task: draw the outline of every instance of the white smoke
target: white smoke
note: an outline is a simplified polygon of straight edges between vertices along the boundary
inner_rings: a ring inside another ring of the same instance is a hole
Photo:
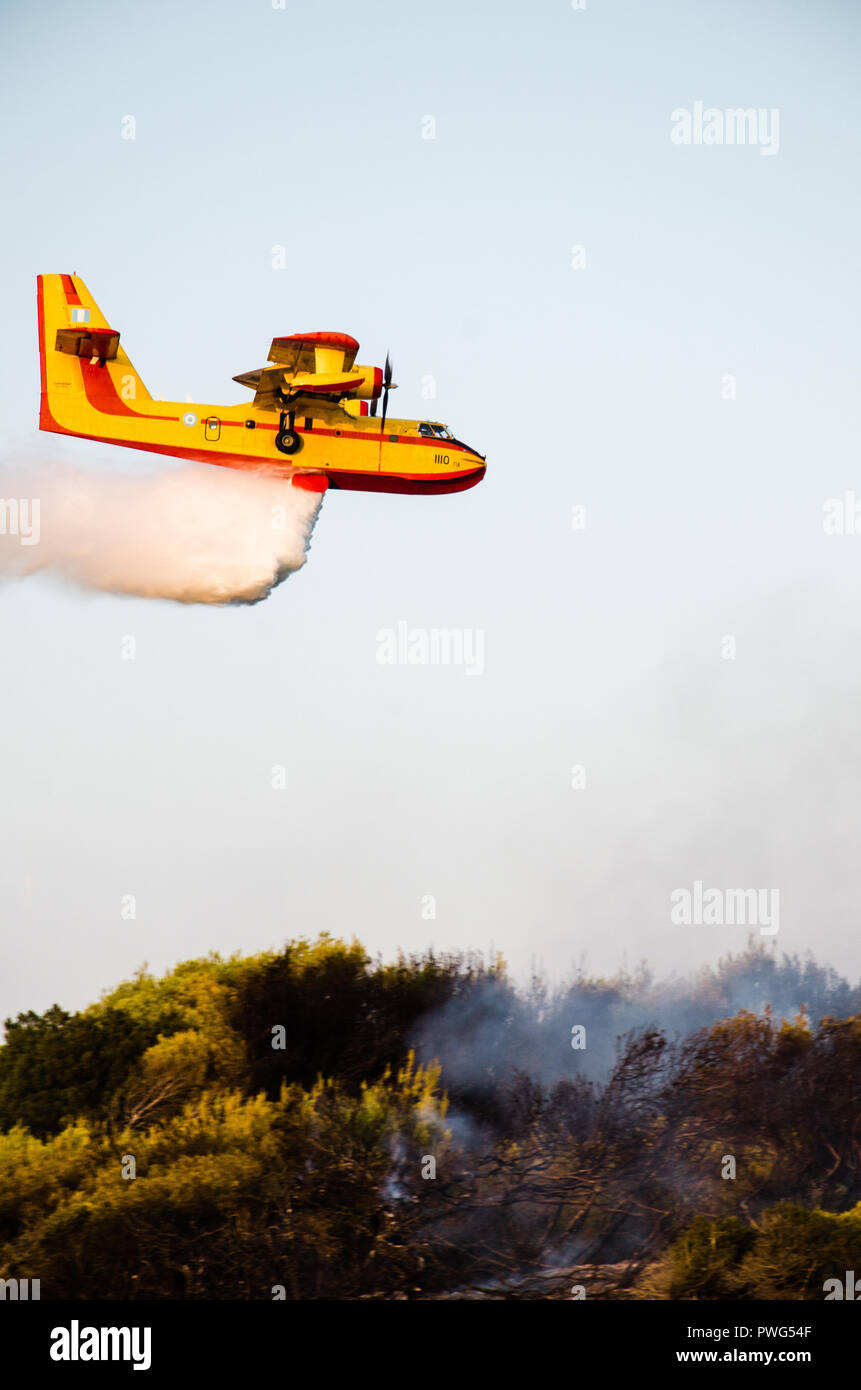
[[[25,469],[0,468],[0,577],[15,578],[47,570],[88,589],[193,603],[217,604],[258,602],[305,563],[311,534],[323,496],[293,487],[289,481],[200,464],[183,465],[168,472],[135,476],[92,472],[64,462]]]

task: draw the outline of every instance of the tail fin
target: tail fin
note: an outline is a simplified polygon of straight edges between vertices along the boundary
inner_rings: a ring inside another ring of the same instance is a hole
[[[75,275],[50,274],[37,276],[37,299],[41,385],[40,428],[54,432],[85,435],[90,433],[92,406],[85,388],[84,372],[89,365],[108,371],[117,394],[124,401],[148,401],[153,399],[120,344],[120,334],[111,328],[83,281]]]

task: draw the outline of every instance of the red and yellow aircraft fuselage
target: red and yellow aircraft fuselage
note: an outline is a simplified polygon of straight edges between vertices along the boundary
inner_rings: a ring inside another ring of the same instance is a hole
[[[82,280],[77,276],[53,274],[38,276],[38,314],[41,379],[40,429],[112,444],[291,479],[295,485],[322,492],[328,487],[406,493],[456,492],[474,486],[485,474],[485,458],[452,436],[445,426],[432,422],[386,418],[390,370],[354,365],[358,342],[342,333],[308,333],[273,339],[268,366],[233,379],[256,392],[250,405],[222,406],[165,401],[152,398]],[[380,395],[384,398],[382,418],[375,416]]]

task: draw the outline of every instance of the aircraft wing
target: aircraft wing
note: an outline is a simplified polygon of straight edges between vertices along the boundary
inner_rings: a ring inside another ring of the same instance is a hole
[[[255,391],[253,405],[264,410],[302,409],[302,398],[309,407],[326,397],[333,402],[348,396],[375,400],[380,393],[382,374],[378,368],[358,367],[354,365],[359,343],[349,335],[332,332],[316,332],[273,338],[268,358],[273,365],[235,376],[232,380]]]
[[[235,376],[232,380],[255,391],[253,404],[260,409],[278,410],[282,409],[281,400],[281,383],[284,375],[280,369],[265,368],[251,371]]]
[[[286,407],[299,409],[302,397],[309,398],[312,403],[322,397],[338,398],[354,393],[362,386],[363,380],[361,376],[338,373],[316,373],[300,372],[290,375],[281,367],[270,367],[242,374],[233,378],[236,382],[255,390],[253,405],[260,409],[280,410]]]
[[[267,360],[286,368],[292,373],[349,372],[353,365],[359,348],[359,342],[349,335],[337,332],[313,332],[273,338]]]

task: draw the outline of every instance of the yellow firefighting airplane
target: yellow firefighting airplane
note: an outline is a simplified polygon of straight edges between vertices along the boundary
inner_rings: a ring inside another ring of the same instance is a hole
[[[269,354],[270,365],[232,378],[255,393],[250,406],[201,405],[153,400],[83,281],[75,275],[53,274],[38,276],[38,312],[41,383],[40,429],[208,463],[291,478],[292,484],[318,493],[333,488],[404,493],[449,493],[473,487],[485,474],[485,459],[436,422],[387,419],[388,393],[395,388],[387,355],[385,370],[355,364],[359,343],[344,333],[314,332],[273,338]],[[382,414],[375,416],[382,395]]]

